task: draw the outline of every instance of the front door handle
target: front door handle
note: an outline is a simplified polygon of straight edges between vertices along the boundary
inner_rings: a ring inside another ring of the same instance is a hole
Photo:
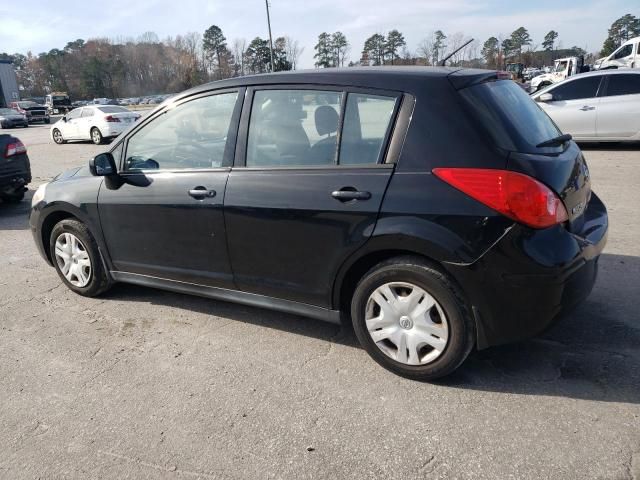
[[[586,105],[579,109],[579,110],[583,111],[587,111],[594,110],[595,108],[594,106],[590,106]]]
[[[198,186],[189,190],[188,193],[190,196],[197,199],[212,198],[216,196],[216,190],[210,190],[203,186]]]
[[[358,191],[352,187],[345,187],[345,188],[332,192],[331,195],[334,198],[342,202],[345,202],[353,200],[367,200],[371,198],[371,193],[367,191]]]

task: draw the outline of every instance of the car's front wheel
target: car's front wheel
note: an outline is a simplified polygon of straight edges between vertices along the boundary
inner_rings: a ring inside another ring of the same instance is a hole
[[[50,251],[55,268],[63,282],[73,291],[81,295],[91,297],[99,295],[108,289],[111,285],[101,261],[99,250],[95,240],[86,226],[77,220],[65,219],[54,226],[50,238]]]
[[[466,359],[475,342],[475,326],[459,289],[447,276],[420,258],[410,257],[399,257],[377,265],[364,276],[356,288],[352,299],[351,312],[355,332],[361,344],[373,359],[388,370],[411,379],[422,380],[433,380],[451,373]]]
[[[58,144],[63,144],[65,141],[60,130],[56,129],[54,129],[52,133],[52,137],[55,143]]]
[[[103,141],[103,137],[100,131],[97,127],[93,127],[91,130],[91,138],[92,142],[96,145],[100,145]]]

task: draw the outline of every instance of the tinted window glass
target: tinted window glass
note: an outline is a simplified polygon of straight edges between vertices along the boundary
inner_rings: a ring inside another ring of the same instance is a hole
[[[502,81],[487,82],[460,90],[460,93],[481,125],[486,128],[497,146],[507,150],[525,152],[540,152],[535,146],[540,143],[560,135],[560,131],[541,108],[526,94],[524,90],[511,80],[500,80]]]
[[[640,94],[640,75],[628,74],[616,74],[608,76],[609,80],[607,91],[607,96],[625,95],[636,94]]]
[[[213,168],[222,166],[227,139],[237,98],[237,92],[233,92],[199,98],[171,108],[138,131],[128,141],[124,168],[128,170],[160,168],[165,169]]]
[[[626,57],[632,54],[632,50],[633,46],[630,44],[623,47],[617,52],[614,55],[613,59],[618,59]]]
[[[590,98],[596,97],[599,84],[602,76],[598,75],[575,80],[564,83],[549,91],[553,96],[553,101],[563,101]]]
[[[337,141],[337,134],[339,127],[342,92],[303,90],[265,90],[255,92],[253,102],[248,137],[246,163],[247,167],[264,166],[289,166],[330,165],[336,163]]]
[[[98,111],[99,110],[104,113],[116,113],[129,112],[129,110],[123,107],[117,106],[106,106],[102,107],[98,107]]]
[[[67,120],[78,118],[80,117],[81,111],[83,109],[78,108],[73,110],[66,115]]]
[[[340,151],[339,164],[374,164],[378,162],[395,105],[395,98],[362,94],[348,94]]]

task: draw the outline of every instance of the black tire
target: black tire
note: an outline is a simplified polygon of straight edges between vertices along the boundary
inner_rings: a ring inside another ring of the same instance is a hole
[[[96,145],[98,145],[102,144],[104,140],[102,135],[100,131],[97,127],[93,127],[90,131],[90,134],[92,142]]]
[[[8,203],[18,203],[22,201],[24,198],[25,194],[24,190],[19,192],[15,192],[10,194],[6,194],[1,197],[2,201]]]
[[[56,128],[52,131],[53,140],[57,145],[63,144],[66,142],[63,137],[61,132]]]
[[[435,380],[451,373],[461,365],[475,345],[475,324],[460,290],[445,274],[419,257],[404,256],[394,258],[379,264],[366,273],[357,286],[352,298],[351,314],[354,330],[362,346],[375,361],[386,369],[406,378],[423,381]],[[410,365],[399,362],[383,353],[371,337],[365,323],[365,312],[367,301],[376,288],[388,282],[410,283],[419,287],[428,293],[439,303],[447,319],[449,332],[446,346],[440,355],[430,363],[419,365]]]
[[[106,273],[102,262],[97,244],[94,238],[87,227],[82,222],[72,219],[65,219],[56,224],[52,230],[49,240],[49,244],[50,254],[54,265],[59,276],[69,289],[82,296],[93,297],[100,295],[109,289],[113,285]],[[69,282],[61,270],[55,254],[55,243],[59,236],[64,233],[71,233],[81,241],[89,257],[91,264],[90,280],[85,286],[81,287],[75,285]]]

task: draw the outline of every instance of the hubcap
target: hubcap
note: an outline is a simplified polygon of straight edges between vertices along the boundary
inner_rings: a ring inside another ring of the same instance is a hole
[[[100,141],[100,135],[98,131],[96,130],[94,130],[93,133],[93,141],[96,143]]]
[[[75,286],[79,287],[83,287],[87,285],[91,278],[91,262],[87,250],[81,241],[74,235],[70,233],[63,233],[56,238],[55,247],[55,257],[60,270],[68,281]]]
[[[61,135],[59,131],[55,131],[54,134],[54,139],[57,143],[58,142],[61,140]]]
[[[447,318],[436,299],[423,289],[413,284],[402,282],[391,282],[378,287],[370,296],[366,304],[365,318],[367,329],[373,341],[384,354],[396,361],[409,365],[424,365],[432,362],[442,354],[447,344],[449,334]]]

